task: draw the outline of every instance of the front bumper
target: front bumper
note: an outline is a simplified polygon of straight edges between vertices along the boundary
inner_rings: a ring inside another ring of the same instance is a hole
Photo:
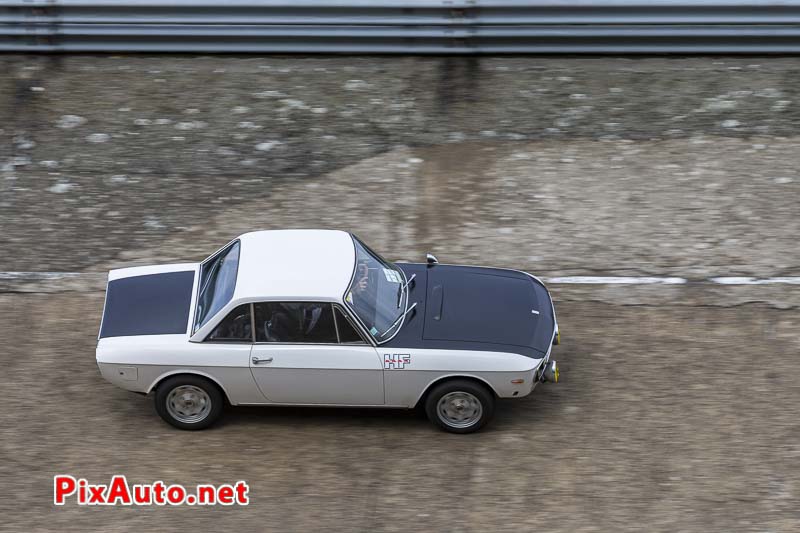
[[[560,371],[556,360],[549,360],[542,363],[536,373],[536,381],[540,382],[559,383]]]

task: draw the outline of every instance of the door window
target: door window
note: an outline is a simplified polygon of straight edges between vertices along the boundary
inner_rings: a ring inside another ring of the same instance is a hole
[[[338,341],[331,303],[293,302],[265,302],[255,304],[256,342],[290,343],[330,343],[335,345]]]
[[[340,343],[353,344],[366,344],[351,322],[338,307],[334,307],[334,311],[337,329]]]
[[[243,304],[231,311],[207,337],[205,341],[222,342],[252,342],[252,326],[251,319],[250,304]]]

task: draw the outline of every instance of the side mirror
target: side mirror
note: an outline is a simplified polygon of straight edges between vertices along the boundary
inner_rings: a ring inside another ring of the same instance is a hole
[[[426,259],[428,266],[433,266],[439,263],[437,259],[433,254],[429,253],[426,254]]]

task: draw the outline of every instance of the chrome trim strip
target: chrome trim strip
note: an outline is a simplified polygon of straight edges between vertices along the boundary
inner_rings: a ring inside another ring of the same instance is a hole
[[[251,342],[253,345],[256,341],[255,318],[254,313],[255,309],[254,306],[254,302],[250,302],[251,326]]]
[[[189,316],[187,318],[187,327],[186,334],[190,339],[193,335],[192,331],[194,324],[194,317],[196,316],[199,292],[198,291],[199,287],[200,269],[200,263],[195,263],[195,277],[192,292],[192,300],[190,304]]]
[[[100,335],[102,331],[102,327],[103,325],[107,302],[108,292],[109,281],[107,279],[106,284],[106,288],[104,296],[104,303],[101,316],[101,321],[100,328],[98,331],[97,338],[98,344],[100,340]]]
[[[297,342],[284,342],[286,341],[276,342],[260,341],[252,343],[254,345],[260,345],[277,346],[281,345],[290,346],[367,346],[374,347],[367,344],[359,345],[361,344],[343,343],[338,342],[336,343],[329,343]]]
[[[331,309],[333,317],[334,324],[337,340],[340,345],[341,343],[341,337],[339,331],[338,325],[338,321],[336,315],[336,311],[334,306],[331,302]]]

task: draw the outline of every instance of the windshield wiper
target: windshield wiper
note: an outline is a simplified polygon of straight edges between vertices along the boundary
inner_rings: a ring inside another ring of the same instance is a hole
[[[408,287],[415,278],[417,274],[412,274],[412,276],[407,280],[405,284],[403,284],[399,287],[397,308],[398,307],[399,308],[402,302],[402,294],[404,289]]]
[[[417,306],[417,302],[415,302],[402,314],[395,321],[384,331],[385,332],[378,337],[382,338],[398,324],[403,318]]]

